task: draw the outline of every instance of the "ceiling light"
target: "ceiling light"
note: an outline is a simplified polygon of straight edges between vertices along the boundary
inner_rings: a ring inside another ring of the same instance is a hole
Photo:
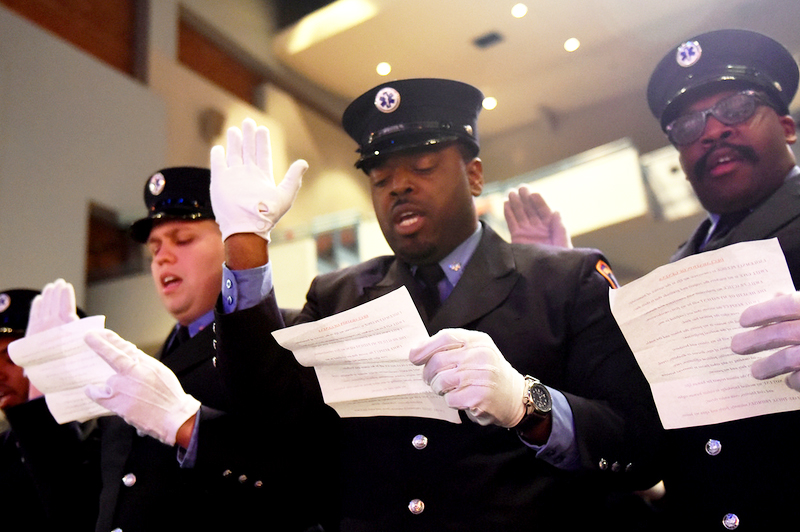
[[[492,97],[485,97],[482,103],[483,108],[487,110],[491,110],[495,108],[497,106],[497,102],[496,98]]]
[[[527,13],[528,9],[526,5],[519,3],[512,7],[511,12],[512,16],[516,18],[520,18],[524,17]]]
[[[377,65],[376,70],[379,75],[384,76],[388,75],[391,71],[391,67],[390,63],[382,62]]]
[[[564,49],[569,52],[571,52],[575,51],[579,48],[580,44],[580,41],[576,38],[570,38],[565,41],[564,45]]]
[[[295,54],[303,51],[327,39],[354,27],[374,17],[378,11],[377,6],[369,0],[338,0],[308,15],[299,21],[290,31],[286,48],[289,54]]]

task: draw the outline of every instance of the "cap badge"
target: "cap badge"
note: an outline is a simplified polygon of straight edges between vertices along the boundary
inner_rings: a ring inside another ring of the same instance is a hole
[[[5,293],[1,293],[3,294],[0,294],[0,312],[3,312],[9,308],[11,301],[11,299],[9,295]]]
[[[148,184],[148,188],[150,192],[153,196],[157,196],[164,191],[165,183],[165,179],[162,173],[159,172],[150,177]]]
[[[375,105],[378,110],[384,113],[390,113],[395,111],[399,107],[400,101],[400,94],[394,89],[390,87],[384,87],[376,94],[374,102]]]
[[[682,67],[690,67],[696,63],[700,58],[702,54],[702,50],[700,44],[696,41],[687,41],[678,47],[676,55],[676,62]]]

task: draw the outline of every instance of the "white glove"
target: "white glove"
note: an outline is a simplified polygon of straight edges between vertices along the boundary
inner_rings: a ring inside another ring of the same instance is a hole
[[[439,395],[443,395],[449,407],[465,411],[470,419],[481,425],[493,424],[508,428],[516,426],[524,417],[525,409],[523,398],[526,386],[524,377],[511,366],[499,351],[491,338],[485,333],[460,329],[445,329],[410,350],[409,359],[415,365],[425,365],[423,372],[424,381]]]
[[[76,299],[73,286],[62,279],[58,279],[52,283],[48,283],[43,289],[42,292],[33,299],[29,315],[29,319],[25,334],[26,337],[75,321],[79,320],[76,308]]]
[[[786,347],[754,362],[751,367],[751,374],[758,380],[769,379],[782,374],[788,374],[786,382],[790,388],[800,391],[800,291],[787,295],[779,295],[768,301],[750,306],[743,311],[739,321],[743,327],[758,327],[738,334],[732,338],[731,349],[738,354],[750,354],[769,349]]]
[[[174,373],[159,361],[136,348],[133,344],[124,340],[111,330],[87,332],[85,343],[110,365],[116,373],[107,379],[105,387],[88,385],[85,390],[86,395],[98,404],[114,412],[137,429],[139,433],[149,435],[171,446],[175,444],[177,433],[180,427],[199,410],[201,403],[185,392]]]
[[[265,126],[256,127],[255,121],[248,118],[243,121],[241,130],[235,127],[229,128],[227,135],[228,148],[226,161],[224,146],[212,147],[210,158],[211,182],[210,193],[213,210],[224,240],[233,233],[253,233],[270,242],[270,231],[291,206],[298,192],[302,177],[309,165],[303,160],[295,161],[290,167],[281,183],[276,186],[273,176],[269,131]]]
[[[563,223],[559,212],[552,211],[540,194],[536,193],[530,194],[526,187],[521,187],[518,192],[511,191],[504,205],[504,215],[509,231],[512,243],[545,244],[567,248],[573,247],[568,231]]]

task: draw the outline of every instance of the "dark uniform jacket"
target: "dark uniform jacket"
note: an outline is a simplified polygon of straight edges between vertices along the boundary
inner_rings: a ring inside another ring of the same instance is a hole
[[[202,403],[200,433],[206,436],[198,451],[196,468],[181,468],[178,461],[178,448],[168,446],[149,436],[139,436],[134,428],[115,415],[98,419],[100,450],[96,458],[102,483],[95,531],[106,532],[118,529],[123,532],[144,531],[209,530],[245,530],[253,527],[281,531],[305,530],[317,521],[314,510],[310,509],[300,488],[308,485],[307,457],[292,445],[294,433],[278,423],[247,427],[234,416],[224,413],[228,408],[228,398],[214,364],[214,333],[211,324],[161,360],[176,374],[184,389]],[[36,424],[28,423],[35,432]]]
[[[678,512],[676,518],[682,529],[710,531],[725,530],[722,519],[729,514],[737,515],[739,522],[738,530],[786,530],[796,527],[795,509],[800,491],[800,463],[794,451],[800,429],[800,412],[787,412],[712,425],[667,431],[665,480],[668,507]],[[784,253],[796,289],[800,289],[800,175],[787,180],[785,184],[737,225],[720,241],[708,246],[707,250],[720,248],[729,244],[777,237]],[[710,223],[707,219],[698,228],[690,240],[672,257],[672,261],[697,253],[698,245],[707,234]],[[720,443],[718,454],[714,454],[715,445],[709,446],[711,453],[705,450],[710,439]]]
[[[0,434],[0,512],[4,530],[27,530],[33,532],[43,532],[65,528],[67,522],[72,530],[92,530],[96,514],[99,479],[91,465],[91,457],[96,448],[96,443],[85,439],[89,431],[83,432],[91,422],[84,425],[73,423],[58,425],[48,411],[43,398],[6,409],[6,415],[16,429]],[[49,419],[47,424],[29,430],[26,423],[38,419]],[[30,441],[23,437],[28,434],[35,434],[36,438]],[[31,460],[28,456],[43,457],[43,460]]]
[[[649,389],[614,320],[608,306],[609,284],[596,268],[603,257],[595,251],[507,244],[488,227],[455,289],[432,320],[426,322],[429,334],[451,326],[487,332],[507,359],[521,374],[529,374],[564,393],[573,411],[582,471],[569,473],[535,457],[513,431],[494,426],[482,427],[462,416],[462,424],[411,417],[343,418],[339,440],[319,434],[319,445],[341,445],[343,531],[480,531],[579,530],[618,518],[603,514],[600,504],[609,485],[652,485],[652,478],[645,479],[644,455],[650,450],[646,438],[658,425]],[[281,325],[274,299],[270,298],[262,306],[217,317],[218,365],[232,389],[287,388],[287,383],[267,367],[278,358],[292,355],[280,349],[269,334],[253,334],[257,329],[267,333]],[[315,321],[374,299],[405,285],[417,302],[420,294],[408,267],[394,257],[382,257],[314,279],[297,322]],[[410,502],[418,499],[425,505],[421,514],[410,511]],[[416,435],[426,436],[428,445],[414,445]],[[272,398],[263,408],[275,409],[277,397]],[[285,404],[298,400],[295,394]],[[260,398],[252,396],[251,407]]]

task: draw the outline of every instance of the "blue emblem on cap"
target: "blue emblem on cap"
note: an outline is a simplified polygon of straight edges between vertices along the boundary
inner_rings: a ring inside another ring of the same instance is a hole
[[[150,177],[148,184],[149,191],[152,195],[157,196],[163,192],[165,185],[165,179],[162,173],[159,172]]]
[[[3,312],[9,308],[11,301],[10,297],[7,293],[4,293],[0,294],[0,312]]]
[[[690,67],[696,63],[700,58],[702,54],[702,50],[700,44],[696,41],[687,41],[678,47],[676,55],[676,60],[679,65],[683,67]]]
[[[384,113],[390,113],[395,111],[399,107],[400,101],[400,94],[394,89],[390,87],[386,87],[377,92],[374,100],[375,106],[378,110]]]

